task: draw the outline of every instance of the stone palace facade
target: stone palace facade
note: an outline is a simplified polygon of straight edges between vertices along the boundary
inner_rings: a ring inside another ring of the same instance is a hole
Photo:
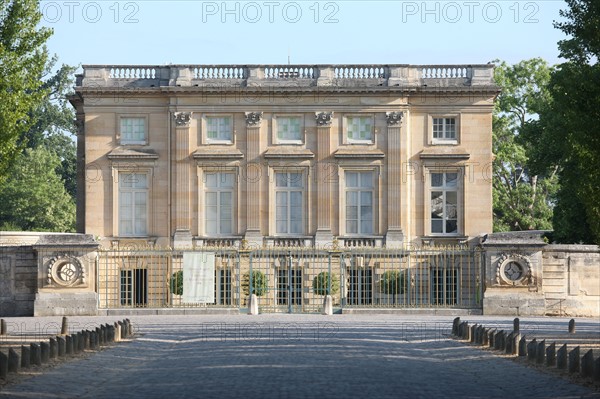
[[[493,80],[493,64],[477,65],[239,65],[223,66],[201,65],[133,66],[85,65],[70,101],[76,109],[79,128],[78,232],[96,235],[105,247],[135,243],[174,248],[205,247],[380,247],[397,248],[403,246],[477,244],[481,235],[492,231],[492,109],[498,89]]]

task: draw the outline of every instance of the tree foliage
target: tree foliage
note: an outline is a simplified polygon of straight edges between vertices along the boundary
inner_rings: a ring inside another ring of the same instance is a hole
[[[313,278],[312,286],[314,294],[319,295],[334,295],[338,293],[340,288],[340,284],[339,279],[337,275],[333,273],[331,275],[331,280],[329,272],[322,272]]]
[[[62,181],[55,171],[60,162],[57,156],[48,150],[40,147],[36,149],[27,149],[24,154],[16,159],[10,175],[2,184],[0,188],[0,229],[12,229],[67,232],[75,230],[75,205],[73,200],[66,191]]]
[[[558,187],[556,169],[552,167],[533,169],[530,160],[533,144],[540,132],[538,120],[539,114],[545,110],[551,100],[547,87],[552,69],[545,61],[539,58],[535,58],[512,65],[497,61],[495,72],[495,81],[502,90],[496,102],[493,117],[493,151],[496,157],[493,166],[493,187],[494,231],[541,229],[551,230],[553,200]]]
[[[0,0],[0,158],[0,180],[5,179],[9,169],[19,152],[19,138],[36,123],[33,110],[47,94],[47,89],[39,78],[42,75],[48,59],[48,55],[45,44],[52,32],[48,28],[38,27],[41,17],[37,0]]]
[[[600,66],[597,61],[600,54],[600,3],[594,0],[567,0],[567,9],[561,11],[561,16],[565,18],[565,22],[555,23],[555,27],[572,37],[559,42],[560,55],[567,60],[553,71],[549,85],[552,101],[540,118],[542,130],[539,141],[539,150],[535,157],[535,163],[541,167],[548,167],[555,164],[558,168],[562,187],[557,197],[557,204],[554,214],[555,240],[566,243],[589,242],[600,243],[600,203],[598,197],[600,186],[600,136],[598,132],[598,122],[600,118]]]

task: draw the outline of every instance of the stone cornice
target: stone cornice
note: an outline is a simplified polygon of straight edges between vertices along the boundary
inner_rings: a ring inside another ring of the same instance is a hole
[[[308,149],[295,148],[282,146],[277,148],[269,148],[263,155],[265,159],[307,159],[314,158],[315,154]]]
[[[381,159],[385,158],[385,154],[382,150],[378,149],[363,149],[359,148],[351,149],[342,148],[337,150],[334,154],[334,158],[343,159],[370,158],[368,159]]]
[[[131,160],[135,159],[150,160],[154,160],[159,158],[159,156],[154,150],[150,149],[138,149],[118,147],[107,154],[107,158],[111,160]]]

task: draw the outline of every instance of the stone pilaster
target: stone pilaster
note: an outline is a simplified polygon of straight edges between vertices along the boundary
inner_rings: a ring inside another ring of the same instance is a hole
[[[260,129],[262,121],[262,112],[248,112],[245,114],[246,120],[247,136],[247,156],[246,173],[242,175],[246,176],[246,198],[245,198],[247,209],[246,215],[247,225],[244,239],[250,247],[257,246],[262,247],[262,243],[263,238],[261,230],[261,186],[263,177],[262,172],[262,167],[260,163]]]
[[[190,189],[190,129],[191,113],[187,112],[177,112],[173,113],[175,125],[175,149],[174,153],[175,173],[175,212],[174,223],[175,227],[174,244],[174,248],[183,248],[192,246],[190,199],[191,190]]]
[[[317,217],[317,229],[315,239],[315,246],[320,247],[331,245],[333,238],[331,226],[332,191],[331,184],[331,177],[329,163],[331,160],[331,134],[330,130],[333,114],[333,112],[317,112],[315,115],[317,126],[317,138],[318,142],[317,153]]]
[[[402,170],[401,151],[401,132],[403,112],[386,112],[388,149],[387,156],[387,182],[388,208],[387,212],[388,224],[388,230],[386,236],[386,247],[401,247],[404,237],[401,226],[401,212],[402,208],[401,195]]]

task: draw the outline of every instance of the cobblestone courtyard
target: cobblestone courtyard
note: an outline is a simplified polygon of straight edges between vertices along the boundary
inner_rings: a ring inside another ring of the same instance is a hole
[[[470,346],[452,340],[449,336],[452,318],[420,316],[296,315],[269,315],[241,316],[132,316],[137,335],[135,340],[117,345],[81,359],[75,359],[0,390],[0,397],[31,398],[237,398],[293,398],[297,397],[340,398],[435,398],[505,398],[600,398],[600,393]],[[48,322],[56,323],[60,318],[31,319],[13,319],[13,324],[32,331]],[[97,323],[115,321],[116,317],[98,318],[72,318],[71,323]],[[533,328],[534,324],[522,319],[522,328]],[[587,328],[598,329],[600,324],[591,322]],[[547,327],[553,319],[539,319]],[[495,320],[478,317],[490,325]]]

